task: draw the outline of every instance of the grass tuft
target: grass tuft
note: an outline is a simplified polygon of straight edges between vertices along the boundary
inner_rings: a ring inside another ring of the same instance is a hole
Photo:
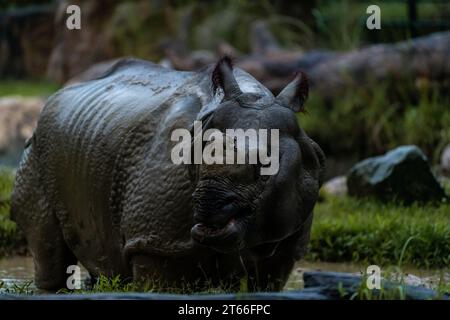
[[[316,204],[308,259],[313,260],[336,262],[346,261],[359,262],[381,265],[403,264],[410,265],[420,268],[439,268],[448,267],[450,260],[450,206],[446,202],[436,206],[429,205],[425,206],[414,205],[407,207],[391,204],[384,204],[371,200],[361,200],[350,198],[327,197],[324,202]]]

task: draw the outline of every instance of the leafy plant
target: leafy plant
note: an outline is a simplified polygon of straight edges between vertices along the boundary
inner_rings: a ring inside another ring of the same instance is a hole
[[[450,98],[442,92],[443,88],[439,85],[428,83],[418,85],[408,78],[401,81],[390,80],[383,83],[360,87],[343,94],[330,103],[312,91],[307,107],[310,115],[299,115],[300,124],[311,137],[319,143],[326,153],[334,156],[355,155],[360,158],[382,153],[403,144],[414,144],[420,147],[429,157],[431,161],[436,162],[446,144],[450,142]]]

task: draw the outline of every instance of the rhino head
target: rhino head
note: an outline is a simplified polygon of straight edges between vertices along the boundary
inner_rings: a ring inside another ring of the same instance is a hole
[[[222,252],[249,250],[252,255],[266,257],[272,255],[280,242],[298,231],[311,216],[321,183],[324,169],[324,156],[319,146],[308,137],[299,126],[295,112],[302,111],[308,92],[307,78],[302,72],[298,73],[293,81],[276,97],[269,93],[242,92],[233,72],[230,60],[226,58],[218,62],[213,72],[213,89],[219,88],[224,92],[224,97],[217,109],[208,117],[205,129],[214,128],[223,132],[227,129],[278,129],[279,167],[275,175],[261,175],[262,163],[250,164],[198,164],[195,190],[193,194],[194,214],[194,225],[191,230],[191,236],[195,242]],[[267,139],[271,150],[271,139]]]

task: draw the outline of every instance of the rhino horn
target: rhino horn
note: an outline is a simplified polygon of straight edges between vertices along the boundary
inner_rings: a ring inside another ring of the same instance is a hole
[[[309,87],[308,83],[308,79],[305,73],[301,71],[298,71],[294,79],[280,92],[276,98],[276,101],[281,105],[289,108],[295,112],[304,111],[304,104],[308,96]]]
[[[220,87],[224,92],[225,100],[229,100],[238,96],[242,93],[233,73],[233,68],[231,58],[225,55],[215,66],[212,76],[213,89],[214,93]]]

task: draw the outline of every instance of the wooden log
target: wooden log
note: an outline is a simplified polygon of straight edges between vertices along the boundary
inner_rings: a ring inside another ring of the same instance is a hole
[[[347,52],[337,52],[322,50],[317,50],[306,52],[287,51],[274,47],[267,35],[258,40],[254,40],[255,49],[253,54],[235,57],[236,65],[250,73],[276,94],[291,80],[294,71],[300,69],[306,72],[310,79],[312,89],[324,97],[332,98],[353,87],[362,85],[366,86],[392,78],[397,79],[403,79],[407,78],[418,79],[422,78],[441,81],[450,78],[450,32],[442,32],[414,39],[392,44],[381,44],[373,45]],[[201,66],[198,61],[194,61],[190,55],[178,56],[173,51],[168,57],[174,67],[184,70],[193,70],[192,65],[197,68]]]

